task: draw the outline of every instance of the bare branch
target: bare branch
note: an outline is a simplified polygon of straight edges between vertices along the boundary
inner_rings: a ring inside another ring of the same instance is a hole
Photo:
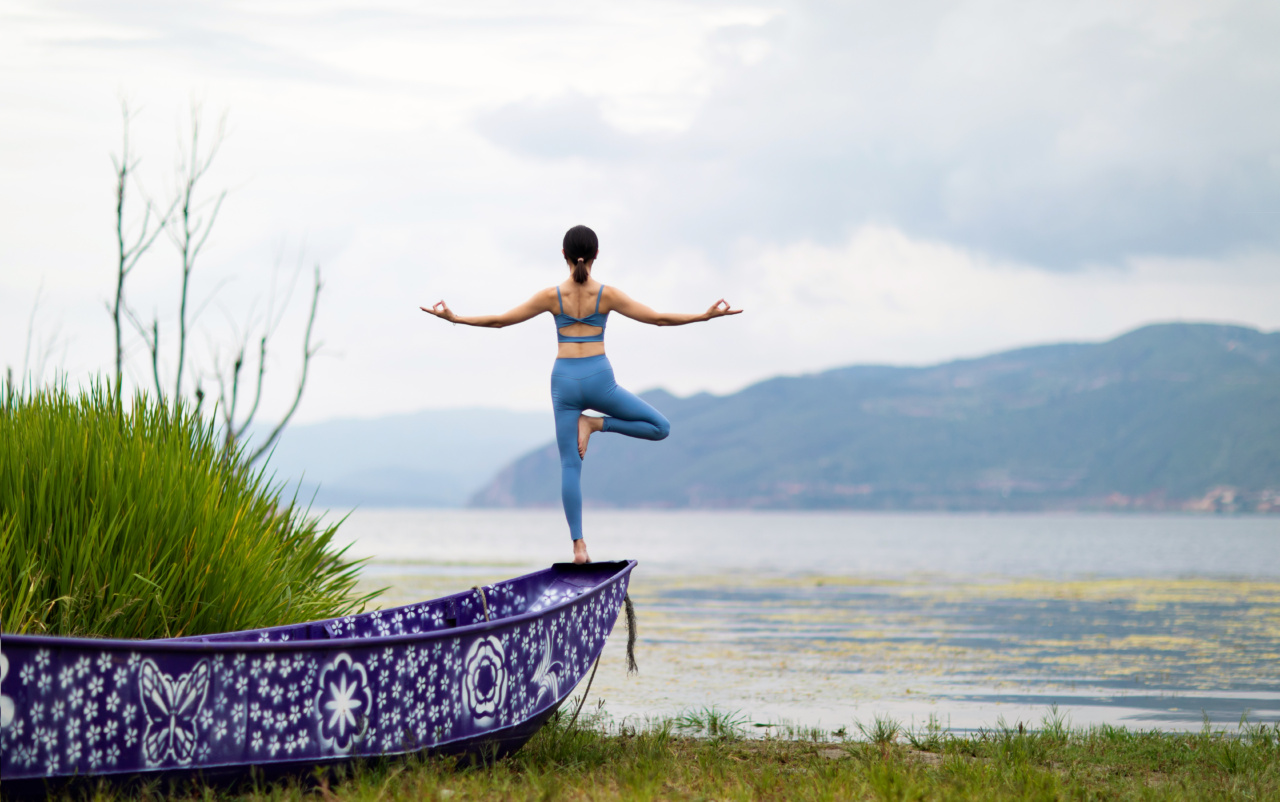
[[[28,375],[32,345],[34,336],[34,328],[43,289],[43,277],[42,277],[34,300],[28,322],[22,370],[19,376],[20,381],[25,383],[28,379]]]
[[[153,317],[150,330],[130,307],[126,306],[125,311],[127,317],[142,339],[149,353],[155,390],[157,394],[157,403],[163,403],[164,398],[159,369],[159,342],[158,319]]]
[[[213,209],[207,222],[203,224],[203,232],[191,248],[191,261],[193,262],[205,244],[211,232],[224,199],[228,191],[224,190],[219,195]],[[202,223],[197,220],[197,231]]]
[[[268,337],[264,335],[260,340],[260,346],[258,368],[255,393],[252,405],[241,425],[235,432],[235,439],[239,439],[249,427],[255,417],[261,400],[264,376]]]
[[[119,159],[112,154],[111,159],[116,175],[116,215],[117,267],[115,301],[109,308],[115,330],[115,374],[116,392],[120,390],[123,379],[123,367],[124,353],[122,337],[121,314],[125,307],[125,280],[170,221],[176,202],[162,214],[156,211],[153,204],[143,193],[144,209],[141,223],[136,227],[136,232],[131,238],[126,229],[126,202],[130,181],[137,181],[132,175],[140,160],[133,157],[129,140],[130,125],[135,115],[130,111],[127,101],[121,99],[122,127],[122,149]]]
[[[256,461],[272,447],[298,408],[307,382],[310,361],[319,350],[320,344],[312,345],[312,338],[319,298],[322,287],[320,268],[317,264],[315,268],[313,294],[304,341],[302,368],[294,400],[288,411],[275,427],[267,439],[247,458],[250,464]]]
[[[224,278],[218,282],[206,298],[190,317],[190,321],[192,325],[196,322],[211,303],[215,300],[218,293],[223,288],[230,283],[231,278]]]
[[[198,202],[196,198],[200,182],[212,165],[225,139],[226,115],[221,117],[216,134],[205,153],[201,153],[202,110],[198,104],[193,104],[191,112],[189,149],[180,157],[179,168],[180,182],[176,204],[181,230],[171,231],[170,237],[180,252],[182,277],[178,321],[177,364],[174,392],[175,399],[180,397],[186,363],[187,342],[189,329],[194,321],[187,316],[191,277],[197,258],[211,234],[227,192],[223,190],[212,203],[212,210],[206,219],[200,216],[199,210],[208,204]]]

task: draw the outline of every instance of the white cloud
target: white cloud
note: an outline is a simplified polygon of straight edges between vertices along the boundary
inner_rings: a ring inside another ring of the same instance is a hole
[[[1280,90],[1279,14],[1271,3],[898,4],[644,2],[630,4],[406,3],[11,3],[0,11],[0,315],[0,365],[21,365],[31,302],[44,281],[37,336],[59,332],[61,367],[80,377],[109,364],[113,231],[109,153],[118,148],[118,92],[143,110],[134,131],[148,191],[166,197],[177,129],[193,96],[230,113],[231,135],[210,184],[233,190],[193,288],[201,302],[217,292],[196,350],[247,314],[282,242],[291,260],[300,242],[327,275],[318,331],[327,344],[301,419],[478,403],[545,406],[552,330],[471,331],[426,320],[415,306],[444,297],[465,313],[505,308],[559,278],[558,238],[570,224],[588,222],[603,235],[602,276],[656,306],[694,310],[723,295],[750,310],[738,319],[658,332],[618,320],[610,329],[610,351],[630,386],[724,391],[761,377],[862,361],[917,363],[1062,338],[1101,338],[1158,318],[1220,319],[1274,328],[1280,194],[1280,107],[1262,101]],[[159,244],[131,280],[132,300],[171,331],[176,290],[173,251]],[[302,304],[283,325],[266,407],[286,405]]]
[[[805,373],[853,363],[925,364],[1037,343],[1104,340],[1145,323],[1175,320],[1216,321],[1280,329],[1280,253],[1244,253],[1219,260],[1139,258],[1120,266],[1057,272],[992,258],[948,244],[914,239],[892,226],[865,226],[834,247],[805,242],[779,247],[741,242],[732,279],[709,265],[675,259],[655,276],[627,274],[624,285],[638,297],[653,297],[666,307],[723,294],[748,311],[740,317],[656,333],[629,328],[612,333],[614,353],[625,352],[627,369],[635,386],[664,386],[682,393],[711,389],[723,392],[778,373]]]

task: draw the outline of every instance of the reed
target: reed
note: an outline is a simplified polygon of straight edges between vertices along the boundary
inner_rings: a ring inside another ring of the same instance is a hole
[[[107,388],[95,386],[75,396],[64,387],[5,395],[0,404],[0,627],[4,632],[130,638],[176,637],[282,624],[340,615],[361,607],[368,598],[353,594],[358,566],[331,547],[337,525],[324,525],[262,469],[251,468],[238,450],[225,450],[211,425],[189,406],[164,407],[139,394],[128,406]]]

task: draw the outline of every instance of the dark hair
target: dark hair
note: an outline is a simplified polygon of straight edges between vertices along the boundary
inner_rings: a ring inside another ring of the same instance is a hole
[[[586,262],[594,260],[598,252],[598,238],[593,230],[583,225],[578,225],[568,230],[564,236],[563,243],[564,254],[567,261],[574,266],[572,276],[575,282],[580,284],[585,283],[588,277]]]

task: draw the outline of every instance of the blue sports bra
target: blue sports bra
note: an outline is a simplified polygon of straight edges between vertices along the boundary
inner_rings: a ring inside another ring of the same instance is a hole
[[[600,314],[599,307],[604,287],[602,284],[597,297],[595,311],[586,317],[578,318],[564,314],[563,299],[558,285],[556,289],[560,307],[560,313],[554,316],[557,332],[558,342],[562,343],[595,342],[604,342],[604,329],[607,321],[608,313]],[[601,331],[595,335],[575,337],[563,334],[560,330],[576,323],[580,323],[595,327],[599,327]]]

